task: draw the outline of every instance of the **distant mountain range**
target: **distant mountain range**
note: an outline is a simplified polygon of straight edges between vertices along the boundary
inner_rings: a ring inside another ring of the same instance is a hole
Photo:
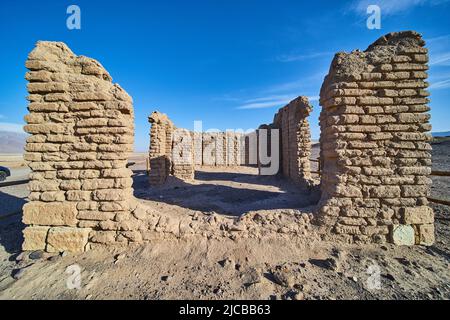
[[[446,131],[448,132],[436,132],[432,133],[432,136],[435,137],[450,137],[450,131]]]
[[[28,136],[26,133],[10,132],[4,131],[0,131],[0,153],[17,154],[22,154],[24,151],[24,147]]]

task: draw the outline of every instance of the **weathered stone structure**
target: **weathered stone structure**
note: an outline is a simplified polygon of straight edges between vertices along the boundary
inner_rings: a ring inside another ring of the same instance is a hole
[[[284,177],[292,180],[302,186],[306,188],[310,186],[312,180],[310,164],[311,150],[311,137],[309,123],[307,118],[312,111],[312,107],[309,102],[307,97],[301,96],[292,101],[287,105],[279,110],[274,118],[274,122],[267,129],[278,129],[280,132],[280,170]],[[270,135],[268,141],[270,151]]]
[[[202,153],[203,165],[208,166],[216,166],[218,155],[216,154],[220,154],[219,155],[223,154],[223,147],[221,151],[216,150],[218,144],[219,138],[217,133],[203,133],[202,136]],[[219,143],[219,150],[222,145],[224,145]]]
[[[392,33],[380,38],[364,52],[338,53],[334,59],[321,91],[321,103],[323,107],[320,119],[321,132],[322,192],[320,215],[327,236],[337,234],[346,242],[390,242],[411,245],[416,244],[429,245],[434,242],[434,215],[427,202],[431,181],[428,176],[431,172],[430,133],[427,81],[428,57],[424,42],[417,32]]]
[[[132,187],[131,171],[126,168],[128,155],[133,149],[134,132],[132,100],[120,86],[112,83],[110,75],[96,60],[74,55],[64,43],[40,42],[30,54],[26,66],[29,70],[25,78],[29,81],[28,87],[29,113],[25,118],[27,125],[24,130],[32,135],[27,140],[25,157],[32,171],[29,186],[30,191],[29,202],[24,206],[23,221],[27,226],[24,232],[23,250],[35,250],[44,249],[51,252],[70,251],[83,251],[87,246],[91,230],[98,228],[102,221],[111,220],[118,216],[130,214],[130,201],[133,192]]]
[[[81,252],[97,245],[124,245],[160,239],[196,236],[212,238],[227,237],[234,239],[241,237],[305,237],[308,241],[318,237],[351,243],[378,243],[391,242],[398,245],[431,245],[434,241],[434,216],[427,199],[430,191],[431,154],[427,82],[428,56],[421,36],[414,32],[390,33],[379,39],[364,52],[337,53],[321,90],[321,199],[314,219],[320,228],[319,233],[310,232],[313,215],[289,209],[280,213],[258,211],[236,218],[222,217],[195,212],[188,216],[155,211],[133,198],[131,170],[127,169],[127,160],[133,148],[134,133],[132,100],[124,90],[114,83],[106,70],[95,60],[74,54],[64,43],[39,42],[26,63],[29,97],[26,132],[32,134],[27,140],[25,158],[31,168],[29,201],[23,208],[23,220],[25,224],[23,250],[36,250]],[[261,143],[261,135],[229,132],[203,133],[177,129],[166,115],[154,113],[148,118],[151,123],[150,167],[150,184],[162,184],[172,175],[184,180],[194,179],[195,165],[227,166],[250,165]],[[299,193],[312,184],[309,159],[311,152],[309,125],[307,119],[312,109],[306,97],[299,97],[276,113],[273,124],[262,126],[258,129],[278,129],[280,133],[280,162],[282,175],[299,183]],[[251,148],[252,141],[256,141],[257,147]],[[268,144],[273,143],[269,133]]]
[[[176,129],[173,134],[172,164],[172,174],[177,177],[183,180],[190,180],[194,179],[195,170],[194,159],[194,144],[193,133],[185,129]]]

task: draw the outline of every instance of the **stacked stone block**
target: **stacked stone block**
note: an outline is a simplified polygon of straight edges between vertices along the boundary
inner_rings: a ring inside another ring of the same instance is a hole
[[[238,166],[247,164],[248,154],[248,148],[245,141],[246,135],[235,132],[194,132],[183,129],[177,129],[167,115],[155,112],[148,118],[151,125],[150,138],[150,150],[149,154],[150,162],[150,185],[163,185],[171,175],[183,180],[190,180],[194,179],[196,166]]]
[[[151,185],[160,185],[165,183],[172,170],[172,164],[171,160],[172,152],[172,136],[174,128],[174,125],[166,115],[158,112],[155,112],[150,115],[149,120],[151,124],[150,139],[150,146],[149,155],[150,169],[149,180]]]
[[[262,164],[261,153],[266,153],[266,157],[272,156],[272,130],[274,129],[274,125],[263,124],[256,130],[257,148],[256,153],[257,151],[257,162],[260,176],[262,173],[262,169],[266,167],[270,167],[271,163]],[[266,133],[265,137],[262,133],[264,130]],[[281,149],[281,145],[278,145],[279,149]],[[263,142],[265,142],[265,147],[263,146]],[[280,143],[280,141],[277,142]],[[249,154],[250,156],[250,151]],[[280,156],[281,158],[281,153]]]
[[[193,180],[195,175],[194,154],[194,142],[192,139],[192,133],[185,129],[176,129],[173,134],[173,138],[172,171],[172,175],[180,179],[185,180]]]
[[[192,134],[194,141],[194,164],[197,166],[201,166],[203,163],[203,133],[201,132],[192,132]]]
[[[383,36],[363,52],[338,53],[335,57],[321,90],[322,111],[320,115],[322,176],[321,222],[328,235],[336,234],[347,242],[390,242],[409,245],[417,244],[430,245],[434,242],[434,215],[428,204],[431,181],[428,176],[431,172],[429,106],[427,87],[428,54],[424,42],[418,32],[408,31]]]
[[[133,194],[131,172],[127,167],[127,159],[133,148],[134,133],[132,100],[120,86],[112,83],[110,75],[97,61],[83,56],[76,56],[65,44],[56,42],[38,42],[35,49],[29,55],[26,66],[29,70],[25,77],[29,81],[28,88],[29,113],[25,118],[27,124],[24,129],[30,136],[27,140],[24,157],[32,171],[29,186],[30,191],[29,202],[23,207],[23,221],[25,225],[23,250],[46,250],[50,252],[60,252],[64,251],[79,252],[86,250],[93,231],[99,229],[102,221],[112,219],[119,214],[130,214],[130,200]]]

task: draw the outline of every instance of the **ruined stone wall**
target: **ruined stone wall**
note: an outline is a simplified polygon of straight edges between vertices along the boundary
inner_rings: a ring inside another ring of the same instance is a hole
[[[194,162],[195,166],[201,166],[203,163],[203,133],[201,132],[192,132],[192,136],[194,140]]]
[[[27,140],[24,157],[31,169],[29,188],[30,192],[29,201],[23,208],[23,221],[25,225],[23,250],[46,250],[50,252],[60,252],[65,251],[80,252],[88,249],[88,243],[97,231],[102,229],[100,223],[129,215],[131,211],[132,187],[131,171],[126,167],[129,154],[133,149],[134,132],[132,99],[128,95],[119,85],[113,84],[110,75],[97,61],[83,56],[76,56],[65,44],[56,42],[38,42],[35,49],[30,53],[26,65],[29,70],[25,77],[29,82],[28,86],[29,114],[24,118],[28,124],[23,129],[31,135]]]
[[[149,157],[150,167],[149,181],[151,185],[160,185],[165,183],[172,170],[172,164],[171,160],[172,154],[172,136],[174,128],[173,124],[167,116],[158,112],[155,112],[150,115],[149,120],[151,124]]]
[[[277,129],[280,131],[280,148],[279,152],[280,156],[280,171],[283,176],[296,182],[305,187],[309,187],[312,179],[310,166],[311,148],[311,139],[309,123],[307,118],[312,111],[312,107],[306,97],[298,97],[287,105],[279,110],[274,117],[274,122],[270,125],[264,125],[259,128],[268,130]],[[269,132],[268,136],[267,145],[271,147],[271,137]],[[257,148],[260,148],[260,141]]]
[[[364,52],[338,53],[334,59],[321,91],[322,112],[320,117],[322,176],[321,222],[328,235],[336,234],[347,242],[388,242],[411,245],[416,244],[431,245],[434,241],[434,217],[427,200],[431,181],[428,177],[431,171],[429,108],[427,86],[428,55],[422,39],[418,33],[409,31],[389,34],[379,39]]]
[[[227,158],[227,162],[228,166],[233,166],[250,165],[245,161],[246,147],[245,140],[246,142],[245,134],[237,132],[225,132],[226,137],[228,154]]]
[[[216,134],[216,141],[215,152],[216,160],[215,162],[216,166],[226,166],[228,162],[227,151],[227,138],[226,133],[222,132],[220,132]]]
[[[149,118],[151,125],[149,159],[150,157],[150,185],[161,185],[165,183],[170,175],[183,180],[190,180],[194,179],[195,171],[195,166],[236,166],[245,165],[248,157],[245,141],[245,135],[241,133],[229,132],[192,132],[185,129],[177,129],[167,115],[158,112],[154,112]]]
[[[178,129],[173,132],[172,167],[172,175],[180,179],[185,180],[193,180],[195,175],[194,154],[194,141],[192,138],[192,133],[185,129]]]
[[[209,166],[239,166],[248,164],[245,157],[246,153],[245,135],[237,132],[214,132],[212,133],[203,133],[203,162],[198,165]]]
[[[203,162],[202,164],[206,166],[216,166],[216,147],[217,133],[203,133],[202,138],[202,148]]]

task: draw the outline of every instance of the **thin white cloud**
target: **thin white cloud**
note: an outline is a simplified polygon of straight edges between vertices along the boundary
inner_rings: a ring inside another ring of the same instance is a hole
[[[373,5],[378,5],[381,9],[381,15],[393,15],[403,13],[408,11],[416,7],[421,6],[434,6],[449,2],[450,0],[355,0],[351,6],[349,10],[361,15],[366,15],[368,6]]]
[[[287,54],[281,55],[276,58],[277,61],[282,62],[291,62],[308,60],[322,57],[331,56],[335,54],[332,52],[316,52],[318,53],[304,54]]]
[[[0,122],[0,131],[8,132],[21,133],[25,133],[23,129],[23,124],[10,123]]]
[[[445,89],[450,88],[450,79],[448,79],[444,80],[435,82],[430,85],[429,90],[434,90]]]

